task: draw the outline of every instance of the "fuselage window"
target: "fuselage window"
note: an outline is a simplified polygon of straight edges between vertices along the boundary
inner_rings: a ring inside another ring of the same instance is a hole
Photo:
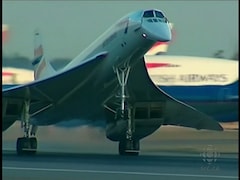
[[[160,18],[164,18],[164,16],[161,12],[157,11],[155,11],[156,17]]]
[[[158,20],[157,19],[153,19],[154,22],[158,22]]]
[[[144,18],[153,17],[154,17],[153,11],[151,10],[149,11],[145,11],[143,15]]]

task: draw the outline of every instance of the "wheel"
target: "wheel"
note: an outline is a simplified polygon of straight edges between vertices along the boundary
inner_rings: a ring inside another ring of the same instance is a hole
[[[36,137],[32,137],[30,138],[29,138],[31,151],[30,149],[29,153],[31,154],[35,154],[37,150],[37,141]]]
[[[18,138],[17,141],[16,146],[16,150],[18,155],[29,154],[34,154],[36,153],[37,145],[37,139],[34,137],[30,138],[22,137],[20,138]]]
[[[22,154],[22,151],[23,147],[21,146],[23,146],[22,142],[22,138],[18,138],[17,140],[16,147],[17,154]]]
[[[121,141],[119,143],[119,155],[126,155],[125,150],[125,142]]]
[[[25,149],[26,149],[30,148],[30,144],[28,139],[24,137],[20,137],[22,138],[18,138],[17,141],[17,146],[16,144],[17,152],[20,156],[21,155],[25,153]]]
[[[30,145],[31,149],[35,149],[36,151],[37,147],[37,141],[36,137],[31,137],[30,139],[29,137],[30,143]]]
[[[126,140],[124,141],[120,141],[119,144],[119,155],[125,155],[138,156],[139,154],[140,145],[138,144],[140,144],[139,141],[135,140],[135,141]]]

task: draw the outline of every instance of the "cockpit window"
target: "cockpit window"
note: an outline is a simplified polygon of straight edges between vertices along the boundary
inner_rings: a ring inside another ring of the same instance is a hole
[[[151,10],[149,11],[145,11],[143,15],[144,18],[153,17],[154,17],[153,11]]]
[[[155,11],[156,17],[160,18],[164,18],[164,16],[161,12],[157,11]]]
[[[168,23],[168,20],[167,19],[161,11],[155,10],[146,10],[145,12],[144,10],[143,17],[144,19],[145,17],[147,22],[155,23],[159,22],[164,23]]]

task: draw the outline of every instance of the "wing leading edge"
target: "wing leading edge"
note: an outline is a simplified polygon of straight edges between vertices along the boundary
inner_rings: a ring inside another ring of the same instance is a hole
[[[3,98],[2,103],[3,107],[2,112],[2,124],[3,126],[2,131],[3,131],[10,127],[15,121],[20,119],[23,105],[24,101],[30,100],[30,116],[34,115],[51,107],[62,101],[79,88],[95,73],[98,66],[107,55],[107,52],[103,52],[95,56],[85,60],[82,64],[71,69],[57,74],[49,78],[37,81],[32,82],[24,85],[20,85],[5,89],[2,90],[2,96]],[[56,87],[58,88],[56,92]]]
[[[135,97],[135,101],[155,102],[164,102],[164,109],[163,114],[164,120],[163,125],[174,125],[194,128],[199,129],[220,130],[224,130],[219,123],[210,117],[197,110],[196,109],[181,102],[168,95],[160,89],[153,83],[148,74],[146,68],[143,57],[135,66],[132,70],[131,74],[129,78],[129,90],[134,93],[131,95]]]

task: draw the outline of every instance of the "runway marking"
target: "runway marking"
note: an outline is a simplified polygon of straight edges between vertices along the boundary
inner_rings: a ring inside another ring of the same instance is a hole
[[[121,171],[109,171],[87,170],[69,169],[55,169],[37,168],[30,168],[12,167],[2,167],[2,169],[9,170],[22,170],[39,171],[43,171],[62,172],[71,172],[86,173],[90,173],[109,174],[118,174],[133,175],[137,175],[156,176],[168,176],[187,177],[193,177],[204,178],[208,178],[227,179],[238,179],[238,177],[236,176],[226,176],[208,175],[201,175],[195,174],[197,175],[191,174],[177,174],[163,173],[159,173],[141,172]]]

